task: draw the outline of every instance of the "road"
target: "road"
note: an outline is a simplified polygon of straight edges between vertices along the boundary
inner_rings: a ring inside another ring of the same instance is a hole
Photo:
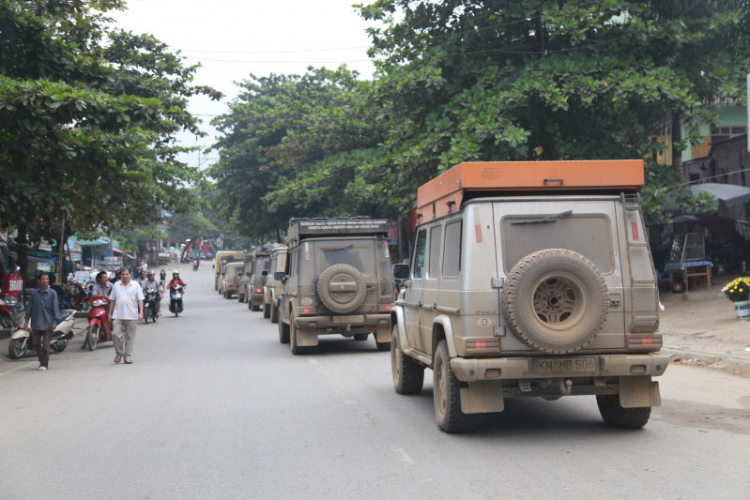
[[[693,367],[671,366],[662,381],[663,406],[655,409],[648,427],[638,431],[615,430],[602,424],[593,397],[566,398],[553,402],[538,400],[509,401],[505,413],[488,417],[475,433],[448,436],[436,428],[432,408],[431,372],[420,396],[398,396],[392,388],[388,353],[377,352],[373,339],[363,342],[335,338],[325,341],[314,355],[292,356],[287,345],[278,343],[276,326],[238,302],[225,300],[214,292],[210,266],[205,263],[199,273],[182,268],[188,287],[184,317],[163,316],[156,325],[139,325],[133,365],[114,364],[112,343],[103,343],[95,352],[79,351],[83,336],[76,337],[66,352],[51,356],[49,372],[37,372],[33,356],[19,361],[0,360],[0,425],[5,431],[0,442],[0,500],[29,499],[380,499],[392,498],[461,499],[748,499],[750,490],[750,380]]]

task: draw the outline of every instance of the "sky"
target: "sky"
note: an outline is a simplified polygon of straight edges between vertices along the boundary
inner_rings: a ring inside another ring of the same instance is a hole
[[[358,71],[363,78],[371,78],[374,68],[366,53],[370,40],[365,30],[370,24],[363,20],[351,6],[355,3],[369,3],[362,0],[128,0],[128,10],[110,13],[120,28],[137,33],[151,34],[188,58],[184,65],[199,63],[203,66],[195,74],[195,84],[212,86],[226,95],[219,103],[203,97],[193,98],[188,109],[203,120],[202,129],[209,133],[209,137],[197,138],[191,134],[179,134],[180,145],[207,147],[215,142],[216,131],[208,124],[213,117],[228,111],[228,105],[237,94],[238,88],[235,83],[246,79],[248,75],[265,76],[272,74],[303,74],[308,66],[335,68],[344,63],[349,69]],[[208,154],[195,152],[184,156],[180,159],[192,166],[208,167],[218,159],[218,152],[213,151]]]

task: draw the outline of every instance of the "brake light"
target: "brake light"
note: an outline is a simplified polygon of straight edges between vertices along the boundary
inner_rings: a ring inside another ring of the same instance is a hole
[[[382,312],[386,312],[391,310],[392,308],[392,304],[380,304],[379,307],[379,311]]]
[[[257,293],[263,293],[263,289],[259,288],[254,291]]]
[[[499,338],[475,338],[471,339],[466,339],[466,349],[472,351],[482,351],[493,350],[497,351],[500,350],[500,343]]]
[[[652,335],[644,335],[630,336],[628,339],[628,348],[631,349],[646,348],[650,349],[662,347],[663,343],[662,335],[657,334]]]
[[[315,314],[316,312],[316,308],[312,307],[307,307],[302,309],[302,313],[305,314]]]

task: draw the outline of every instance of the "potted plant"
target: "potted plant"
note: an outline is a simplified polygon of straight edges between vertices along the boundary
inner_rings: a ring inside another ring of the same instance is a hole
[[[737,278],[726,285],[721,291],[726,295],[728,299],[734,303],[735,312],[738,319],[750,318],[750,278]]]

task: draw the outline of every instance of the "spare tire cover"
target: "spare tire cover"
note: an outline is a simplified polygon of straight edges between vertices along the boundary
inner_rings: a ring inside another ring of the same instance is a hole
[[[526,256],[513,267],[506,281],[502,302],[506,321],[522,341],[528,346],[548,353],[559,354],[573,352],[589,344],[601,330],[606,319],[609,307],[608,290],[600,271],[592,262],[579,253],[564,249],[544,249]]]
[[[337,264],[329,267],[320,275],[317,285],[317,293],[320,300],[327,308],[336,313],[343,314],[353,311],[363,303],[366,297],[366,283],[360,271],[351,265],[343,264]]]

